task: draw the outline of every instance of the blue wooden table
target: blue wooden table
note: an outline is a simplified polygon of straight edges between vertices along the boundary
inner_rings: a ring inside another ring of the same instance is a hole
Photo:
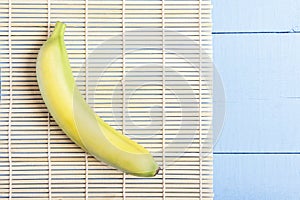
[[[300,200],[300,194],[300,52],[300,0],[213,0],[214,46],[214,64],[222,79],[226,97],[226,116],[223,129],[214,150],[214,191],[216,200]]]

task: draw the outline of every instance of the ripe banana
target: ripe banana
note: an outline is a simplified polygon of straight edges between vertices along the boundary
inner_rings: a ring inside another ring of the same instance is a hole
[[[36,69],[39,88],[44,101],[50,113],[63,131],[78,145],[84,150],[92,155],[97,159],[102,161],[126,173],[143,177],[151,177],[156,175],[159,171],[159,167],[148,150],[137,143],[129,139],[128,137],[117,131],[105,122],[97,115],[93,111],[85,101],[77,87],[71,69],[64,41],[65,24],[61,22],[57,22],[53,33],[43,45],[40,50],[37,59]]]

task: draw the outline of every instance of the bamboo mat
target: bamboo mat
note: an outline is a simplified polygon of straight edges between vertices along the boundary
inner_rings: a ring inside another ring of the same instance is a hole
[[[71,0],[0,0],[1,93],[0,112],[0,199],[151,199],[212,199],[212,133],[211,129],[212,115],[211,14],[211,4],[209,0],[151,0],[147,1],[135,0]],[[35,63],[39,48],[51,32],[57,19],[67,24],[65,39],[73,72],[80,90],[94,110],[106,121],[114,127],[149,149],[159,164],[163,168],[155,178],[140,178],[124,174],[96,160],[71,142],[56,124],[44,105],[36,82]]]

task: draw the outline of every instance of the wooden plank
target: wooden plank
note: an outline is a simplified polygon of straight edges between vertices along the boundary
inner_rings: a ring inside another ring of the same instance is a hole
[[[290,31],[294,30],[299,31],[300,24],[299,20],[300,16],[300,1],[294,0],[226,0],[212,0],[213,8],[213,32],[243,32],[278,31]]]
[[[300,154],[296,155],[214,155],[214,186],[215,200],[257,200],[255,199],[264,200],[284,200],[282,199],[296,200],[300,199],[299,187],[300,183],[300,175],[299,171],[300,159]]]
[[[226,117],[223,129],[220,138],[214,138],[218,140],[215,146],[215,151],[228,152],[286,152],[299,152],[300,134],[298,134],[300,127],[299,119],[300,107],[300,89],[299,84],[300,70],[299,66],[300,60],[299,54],[300,42],[300,34],[246,34],[242,35],[214,35],[214,63],[216,68],[215,73],[218,71],[222,79],[225,90],[226,100]]]

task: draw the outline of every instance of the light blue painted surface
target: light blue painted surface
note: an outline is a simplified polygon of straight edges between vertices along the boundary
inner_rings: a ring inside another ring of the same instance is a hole
[[[216,68],[222,77],[226,98],[226,118],[222,133],[216,146],[214,151],[231,152],[255,152],[259,151],[294,152],[300,152],[300,34],[252,34],[244,35],[214,35],[214,61]]]
[[[214,46],[214,62],[224,83],[226,98],[226,117],[223,131],[215,147],[214,168],[214,184],[215,200],[300,200],[300,81],[300,27],[300,0],[212,0],[213,4]]]
[[[218,173],[214,175],[214,190],[215,196],[214,200],[300,200],[300,194],[299,190],[300,182],[300,155],[215,155],[214,162],[214,170]]]
[[[213,28],[214,32],[224,31],[226,32],[247,31],[245,32],[252,31],[256,32],[263,31],[292,31],[294,28],[296,31],[300,31],[300,0],[212,0],[213,6],[213,20],[214,26]]]

